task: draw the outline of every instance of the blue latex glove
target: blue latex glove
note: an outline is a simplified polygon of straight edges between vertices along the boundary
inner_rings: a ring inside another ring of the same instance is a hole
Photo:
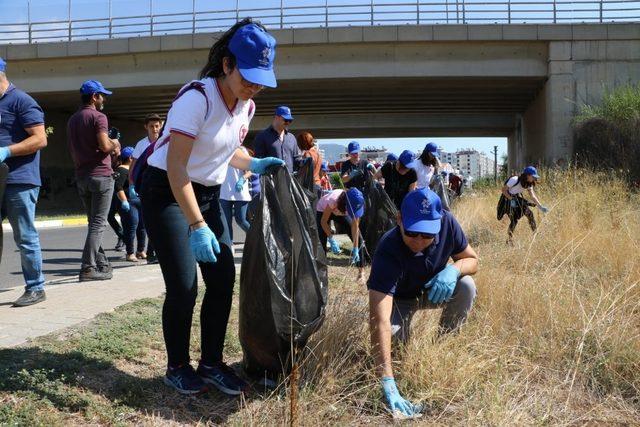
[[[394,378],[390,377],[383,377],[381,381],[384,394],[390,410],[394,416],[407,417],[415,417],[420,415],[420,408],[403,398],[398,391]]]
[[[454,266],[451,263],[438,273],[425,285],[425,289],[430,288],[428,295],[428,300],[435,304],[439,304],[450,299],[454,291],[458,279],[460,275],[460,271]]]
[[[269,167],[274,166],[284,166],[285,162],[281,159],[273,157],[267,157],[260,159],[256,158],[252,158],[250,165],[251,172],[258,174],[264,174]]]
[[[0,162],[4,162],[7,158],[11,157],[11,152],[9,148],[7,147],[0,147]]]
[[[368,169],[373,172],[375,172],[375,167],[372,163],[368,163],[367,165],[367,169]]]
[[[121,201],[121,207],[122,211],[127,212],[131,211],[130,210],[130,206],[129,202],[125,200],[126,201]]]
[[[349,178],[352,179],[362,176],[363,176],[363,172],[359,169],[355,169],[351,171],[349,175]]]
[[[351,258],[351,263],[353,264],[360,263],[359,248],[355,247],[352,249]]]
[[[333,237],[327,238],[330,245],[331,251],[335,254],[340,254],[341,252],[340,246],[339,245],[336,240]]]
[[[537,207],[541,210],[540,211],[546,214],[549,210],[548,208],[542,205],[541,205]]]
[[[218,260],[215,255],[220,253],[220,247],[216,237],[209,227],[205,225],[205,226],[192,231],[189,237],[189,241],[191,249],[197,261],[202,262],[209,262],[214,263]]]
[[[244,177],[242,175],[238,180],[235,185],[235,188],[236,192],[242,192],[244,185],[246,181]]]
[[[517,206],[517,202],[515,198],[513,198],[510,200],[510,204],[511,208],[516,208]]]
[[[133,199],[138,198],[138,195],[133,184],[130,184],[128,188],[128,195],[129,199]]]

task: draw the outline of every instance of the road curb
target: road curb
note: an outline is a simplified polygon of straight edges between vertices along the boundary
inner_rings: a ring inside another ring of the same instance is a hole
[[[68,218],[70,219],[55,220],[35,221],[35,225],[37,230],[43,229],[67,227],[87,226],[87,218]],[[2,230],[6,232],[11,232],[13,227],[8,223],[4,223],[6,224],[2,224]]]

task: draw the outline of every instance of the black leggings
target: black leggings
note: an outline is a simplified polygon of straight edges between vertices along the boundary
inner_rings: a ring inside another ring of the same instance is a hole
[[[513,197],[516,201],[517,207],[509,207],[508,214],[510,221],[508,230],[508,234],[509,238],[511,238],[518,222],[524,215],[527,219],[532,231],[535,232],[537,228],[535,217],[533,213],[529,207],[526,200],[521,197]]]
[[[122,240],[124,236],[123,235],[123,228],[116,218],[115,219],[115,215],[119,209],[120,201],[114,192],[111,203],[110,209],[108,213],[107,219],[108,223],[114,231],[117,237]]]
[[[351,233],[351,225],[347,220],[345,216],[339,216],[332,214],[329,219],[329,224],[333,220],[336,230],[343,229],[349,229],[348,235],[351,241],[354,242]],[[318,233],[320,242],[323,249],[326,254],[327,248],[326,248],[328,237],[322,227],[322,220],[323,212],[317,212],[316,213]],[[364,255],[362,249],[362,238],[360,238],[360,261],[355,264],[359,267],[364,267]]]
[[[149,236],[152,239],[165,282],[166,292],[162,315],[163,331],[168,357],[168,364],[173,367],[190,362],[189,347],[192,319],[197,293],[196,261],[190,247],[187,221],[174,197],[170,188],[166,172],[150,166],[144,174],[142,194],[143,215]],[[200,313],[201,333],[201,361],[209,365],[222,361],[225,336],[231,307],[235,275],[235,268],[228,229],[218,202],[220,186],[208,187],[193,183],[194,190],[205,221],[215,234],[220,244],[221,253],[216,255],[217,263],[199,263],[205,286],[205,293]]]

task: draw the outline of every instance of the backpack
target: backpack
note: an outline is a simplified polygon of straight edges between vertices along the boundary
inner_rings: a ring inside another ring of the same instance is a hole
[[[149,145],[137,159],[134,166],[130,172],[132,182],[138,192],[142,189],[142,177],[144,176],[144,172],[148,167],[148,158],[155,150],[156,146],[159,148],[168,143],[170,139],[170,133],[160,140],[159,139]],[[206,106],[205,120],[209,114],[209,100],[204,88],[204,83],[200,81],[193,81],[182,88],[173,100],[172,104],[183,95],[190,90],[194,89],[201,93],[205,97],[207,108]],[[166,121],[165,121],[160,131],[160,135],[163,135],[165,129]]]

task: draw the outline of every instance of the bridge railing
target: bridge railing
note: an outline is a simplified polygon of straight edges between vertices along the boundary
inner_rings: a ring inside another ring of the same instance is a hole
[[[196,7],[196,0],[192,0],[192,10],[167,13],[154,13],[154,0],[149,0],[148,13],[129,16],[118,16],[112,12],[112,0],[108,0],[108,16],[94,18],[72,18],[73,0],[67,0],[64,4],[68,11],[66,19],[44,20],[30,19],[33,13],[31,0],[27,0],[26,22],[0,23],[0,44],[34,43],[176,34],[192,34],[225,30],[238,19],[249,16],[259,20],[269,28],[282,29],[287,28],[421,24],[478,24],[565,23],[587,22],[594,23],[640,21],[640,0],[460,0],[400,1],[355,0],[339,2],[335,0],[308,0],[298,5],[289,5],[290,0],[279,0],[279,7],[242,7],[239,0],[234,1],[236,7],[211,10],[202,10]]]

